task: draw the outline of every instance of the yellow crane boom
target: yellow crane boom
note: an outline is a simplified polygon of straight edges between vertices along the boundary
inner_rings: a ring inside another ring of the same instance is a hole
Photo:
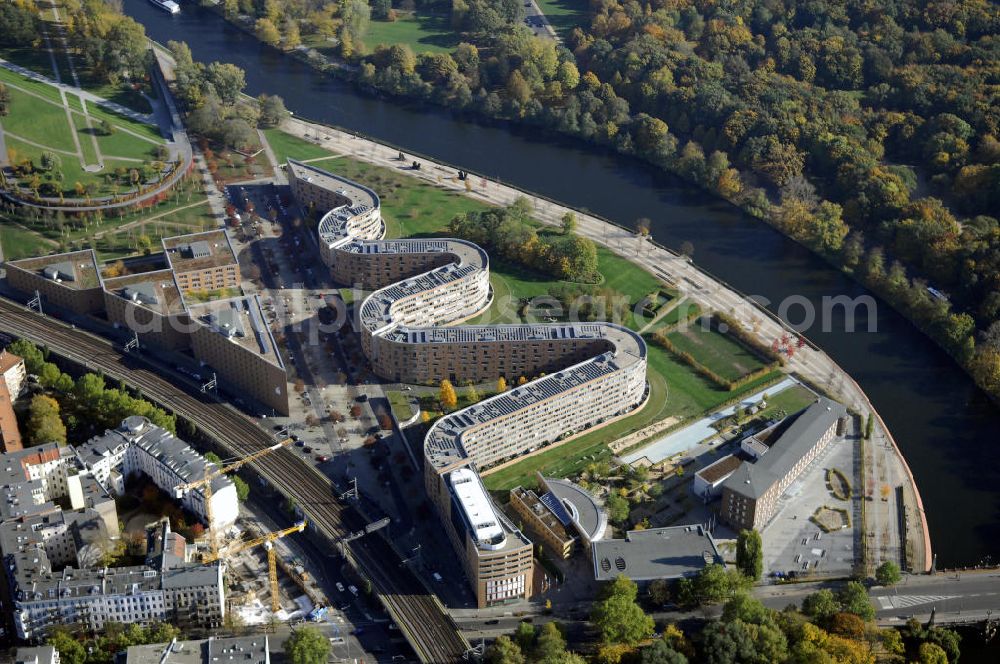
[[[223,555],[234,555],[240,552],[262,545],[267,548],[269,579],[272,612],[276,613],[280,610],[279,593],[277,574],[276,554],[273,542],[295,532],[302,532],[306,526],[306,520],[303,520],[288,528],[278,531],[271,532],[251,540],[236,543],[228,547],[223,554],[216,551],[209,554],[204,558],[204,562],[213,562]]]
[[[214,521],[212,511],[212,482],[215,478],[238,469],[244,465],[257,460],[266,455],[283,447],[292,441],[290,437],[226,465],[218,465],[206,463],[204,478],[175,487],[175,496],[179,499],[192,490],[202,488],[205,507],[205,513],[208,529],[210,550],[214,560],[218,558],[218,541],[217,534],[214,529]]]

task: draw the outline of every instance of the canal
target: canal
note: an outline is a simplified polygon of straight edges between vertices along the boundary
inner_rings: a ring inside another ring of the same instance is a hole
[[[170,16],[144,0],[124,0],[125,11],[145,26],[148,36],[160,42],[186,40],[197,60],[231,62],[246,70],[248,94],[279,94],[296,115],[342,127],[485,175],[601,215],[630,228],[639,217],[651,218],[654,239],[676,249],[686,240],[694,246],[694,262],[742,291],[778,303],[790,295],[805,298],[820,312],[823,296],[859,296],[867,292],[841,273],[768,226],[678,180],[632,160],[589,148],[578,142],[455,119],[448,112],[373,99],[261,44],[212,13],[186,2],[180,15]],[[915,475],[923,498],[939,567],[972,565],[990,556],[996,561],[1000,540],[1000,468],[993,445],[1000,442],[1000,413],[943,351],[885,304],[879,301],[875,333],[861,320],[855,332],[845,331],[842,319],[834,318],[828,332],[815,327],[805,333],[858,381],[891,429]],[[801,321],[801,307],[790,311],[793,323]]]

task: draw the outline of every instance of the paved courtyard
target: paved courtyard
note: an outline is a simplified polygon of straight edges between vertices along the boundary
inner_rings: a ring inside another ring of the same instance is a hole
[[[830,576],[849,575],[854,564],[857,538],[856,528],[860,522],[860,499],[857,495],[858,439],[850,438],[836,438],[805,470],[780,499],[777,514],[762,532],[765,575],[776,572]],[[851,527],[837,532],[824,533],[809,518],[822,506],[847,509],[851,519]],[[831,468],[839,469],[850,481],[852,490],[850,499],[846,501],[835,498],[826,487],[826,471]]]

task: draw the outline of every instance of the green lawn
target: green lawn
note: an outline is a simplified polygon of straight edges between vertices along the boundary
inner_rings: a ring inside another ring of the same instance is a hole
[[[689,353],[701,364],[726,380],[736,380],[766,365],[756,354],[734,338],[703,326],[700,320],[668,334],[668,338],[679,350]]]
[[[333,156],[332,152],[324,148],[277,129],[266,129],[264,132],[267,140],[274,153],[279,164],[284,164],[288,157],[299,160],[307,160]]]
[[[152,113],[152,108],[149,102],[140,91],[135,89],[128,83],[113,84],[96,82],[85,75],[80,83],[82,88],[96,95],[141,113]],[[155,91],[149,86],[144,84],[144,91],[151,96],[155,96]]]
[[[404,422],[410,419],[414,414],[412,407],[410,404],[410,398],[407,394],[400,391],[388,391],[386,394],[387,398],[396,417],[400,422]]]
[[[54,76],[50,57],[48,51],[43,48],[36,48],[32,45],[26,45],[21,47],[8,47],[0,48],[0,56],[25,68],[50,78]]]
[[[450,52],[461,41],[460,36],[450,25],[450,16],[446,13],[435,14],[427,13],[424,9],[412,12],[397,12],[397,20],[393,22],[372,20],[364,40],[368,46],[373,48],[377,45],[407,44],[415,53],[428,52]]]
[[[156,145],[148,140],[140,139],[126,132],[118,130],[110,135],[97,134],[97,142],[102,152],[106,157],[111,156],[129,159],[138,159],[144,161],[151,161],[156,159]],[[99,121],[91,120],[99,128]]]
[[[71,113],[71,114],[84,160],[84,163],[89,166],[96,166],[98,162],[97,154],[91,136],[94,131],[94,128],[88,126],[86,117],[81,113]],[[79,101],[75,96],[69,96],[69,99],[76,99]]]
[[[44,240],[41,236],[13,225],[4,215],[0,215],[0,245],[3,251],[3,259],[8,260],[14,260],[46,254],[55,248],[52,244]]]
[[[695,317],[699,315],[701,310],[698,304],[688,299],[684,299],[675,306],[662,317],[657,323],[656,328],[664,327],[674,325],[680,321]]]
[[[586,25],[590,22],[588,4],[587,0],[535,0],[538,5],[560,37],[565,38],[574,27]]]
[[[782,391],[774,394],[769,394],[766,407],[757,413],[756,417],[768,417],[780,411],[784,411],[788,416],[796,413],[817,400],[816,394],[801,385],[794,385]]]
[[[67,103],[71,111],[68,119],[55,87],[28,80],[0,68],[0,80],[15,80],[15,84],[31,90],[45,98],[8,86],[11,99],[10,111],[0,124],[6,134],[5,139],[11,161],[17,163],[29,158],[38,168],[43,153],[48,149],[55,154],[58,166],[50,173],[39,173],[43,180],[61,173],[63,196],[76,197],[75,183],[97,185],[95,196],[111,195],[116,190],[104,177],[118,167],[132,168],[140,165],[133,161],[123,161],[116,158],[152,161],[155,145],[164,143],[157,129],[105,110],[94,104],[88,104],[87,109],[92,118],[90,128],[83,113],[83,102],[77,95],[67,94]],[[81,165],[73,137],[75,131],[85,165],[95,166],[100,162],[91,136],[101,120],[107,120],[117,128],[112,136],[98,136],[97,141],[104,158],[105,170],[98,172],[86,172]]]
[[[4,82],[9,84],[14,85],[44,97],[52,101],[57,104],[61,104],[61,98],[58,90],[54,87],[45,83],[36,81],[11,71],[4,68],[0,68],[0,82]],[[44,58],[47,68],[49,60],[47,53]],[[46,75],[51,78],[52,73],[50,66]],[[23,66],[27,66],[20,62]]]
[[[4,130],[28,141],[32,141],[59,150],[75,153],[76,149],[66,115],[65,109],[59,104],[47,101],[13,88],[8,87],[10,101],[8,115],[4,116],[0,122]]]
[[[158,127],[137,121],[106,109],[92,102],[87,102],[88,113],[99,122],[102,120],[107,120],[121,129],[125,129],[144,138],[148,141],[158,144],[165,143],[164,139],[161,135]]]

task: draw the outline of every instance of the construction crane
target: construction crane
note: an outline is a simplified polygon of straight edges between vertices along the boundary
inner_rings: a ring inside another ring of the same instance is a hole
[[[190,491],[201,488],[202,490],[205,508],[205,515],[208,527],[210,554],[214,559],[218,559],[218,539],[214,527],[214,522],[212,510],[212,483],[217,477],[236,470],[248,463],[255,461],[268,454],[279,449],[293,441],[290,437],[285,439],[271,446],[248,455],[234,462],[219,466],[207,463],[205,465],[205,473],[203,478],[192,482],[175,487],[175,497],[179,500]]]
[[[239,542],[227,547],[224,553],[216,551],[208,554],[203,558],[203,562],[214,562],[224,555],[230,556],[261,545],[265,546],[267,553],[272,612],[276,613],[280,610],[279,591],[277,576],[276,554],[273,542],[290,534],[304,531],[307,522],[303,520],[290,527],[279,531],[271,532],[257,538],[243,542]]]

